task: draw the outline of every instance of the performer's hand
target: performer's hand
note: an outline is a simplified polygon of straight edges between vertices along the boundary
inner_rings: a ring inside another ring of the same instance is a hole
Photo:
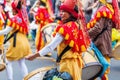
[[[34,60],[35,58],[40,56],[39,53],[34,53],[36,54],[31,54],[25,57],[25,59],[30,60]]]

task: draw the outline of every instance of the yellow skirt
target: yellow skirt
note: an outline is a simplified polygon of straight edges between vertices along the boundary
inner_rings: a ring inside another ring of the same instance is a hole
[[[82,72],[82,64],[81,66],[82,61],[81,58],[76,59],[78,58],[75,59],[74,57],[73,59],[69,59],[61,60],[60,65],[60,71],[62,72],[66,71],[66,72],[70,73],[73,78],[73,80],[81,80]]]
[[[31,48],[30,50],[30,45],[26,35],[22,33],[18,32],[16,36],[16,45],[17,46],[13,47],[13,39],[14,41],[13,36],[10,40],[9,39],[10,43],[9,47],[6,53],[6,55],[7,59],[11,61],[16,60],[18,60],[25,57],[26,56],[32,53]]]

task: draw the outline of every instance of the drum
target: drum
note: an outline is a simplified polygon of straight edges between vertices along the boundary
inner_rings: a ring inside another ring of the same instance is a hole
[[[23,80],[43,80],[43,78],[45,74],[48,70],[52,69],[54,67],[49,66],[47,67],[43,67],[35,70],[29,73]]]
[[[57,25],[57,23],[50,23],[42,27],[41,32],[42,30],[42,35],[44,39],[45,44],[48,44],[53,38],[52,34]]]
[[[120,41],[118,41],[114,48],[113,47],[112,54],[113,58],[117,60],[120,60]]]
[[[4,50],[0,49],[0,71],[2,71],[6,68],[5,61],[4,62],[5,57],[3,53],[3,51]]]
[[[89,49],[88,51],[84,52],[83,51],[82,57],[84,65],[82,72],[82,80],[94,80],[94,78],[98,77],[102,70],[102,66],[94,53],[94,51]]]

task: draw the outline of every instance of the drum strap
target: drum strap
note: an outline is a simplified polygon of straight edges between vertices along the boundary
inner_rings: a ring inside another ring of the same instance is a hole
[[[57,58],[56,62],[60,62],[61,59],[65,52],[66,52],[71,48],[68,44],[67,47],[63,50],[59,56],[57,56]]]
[[[18,30],[14,32],[8,37],[8,33],[6,36],[5,41],[4,39],[4,44],[10,39],[13,37],[14,37],[13,43],[13,47],[17,46],[16,45],[16,34],[18,31]]]
[[[103,28],[101,32],[93,39],[93,42],[95,42],[100,35],[107,30],[107,27],[106,27],[104,28]]]

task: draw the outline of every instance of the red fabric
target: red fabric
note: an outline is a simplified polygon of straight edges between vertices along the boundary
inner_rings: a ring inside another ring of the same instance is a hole
[[[38,22],[42,21],[43,22],[39,24],[43,24],[47,23],[45,22],[49,23],[54,21],[51,19],[50,20],[50,16],[47,9],[45,8],[39,8],[35,16],[36,20],[36,22]],[[44,26],[45,25],[43,25],[43,26]]]
[[[118,0],[112,0],[112,4],[114,9],[114,14],[115,18],[116,28],[119,28],[120,30],[120,26],[119,15],[119,11]]]
[[[92,19],[91,19],[89,23],[87,23],[87,29],[89,29],[93,27],[94,27],[94,26],[98,20],[102,17],[105,17],[112,19],[113,22],[115,22],[114,12],[113,14],[106,6],[101,6],[103,7],[100,7],[94,15]],[[104,11],[106,14],[107,15],[104,15]],[[99,12],[99,17],[98,15]],[[111,18],[110,17],[111,14]]]
[[[108,76],[107,75],[103,75],[101,79],[102,80],[108,80]]]
[[[4,5],[6,5],[6,0],[4,0]]]
[[[78,1],[74,0],[63,0],[65,1],[61,4],[60,9],[60,10],[64,10],[70,13],[76,18],[78,18],[78,14],[74,9],[76,5],[76,2]]]
[[[37,52],[38,51],[42,49],[44,45],[44,44],[41,43],[45,41],[43,41],[42,32],[40,32],[38,45],[36,47]]]
[[[40,7],[37,12],[35,16],[36,22],[37,23],[39,24],[40,32],[42,27],[43,27],[47,24],[51,23],[52,22],[54,21],[51,19],[49,14],[47,8],[43,7]],[[41,31],[40,33],[39,36],[38,40],[39,38],[38,42],[39,41],[36,47],[38,51],[43,47],[43,44],[41,43],[45,42],[43,40],[42,33]]]
[[[82,52],[81,47],[83,45],[86,47],[84,40],[83,34],[82,30],[79,30],[78,27],[75,22],[68,22],[68,23],[60,25],[56,28],[56,32],[60,33],[61,34],[62,34],[65,38],[68,33],[69,37],[69,38],[65,40],[65,42],[68,46],[72,40],[73,42],[74,40],[74,44],[72,48],[73,51]],[[63,31],[65,32],[61,33],[60,30],[61,28],[65,29]]]
[[[76,18],[78,18],[78,13],[74,11],[74,9],[73,8],[69,8],[69,6],[63,5],[61,5],[60,8],[60,10],[62,10],[66,11],[70,13]]]
[[[27,34],[28,33],[28,29],[27,25],[23,19],[20,11],[17,15],[16,15],[11,19],[9,19],[11,23],[9,26],[14,28],[18,30],[23,33]]]
[[[11,5],[13,7],[11,8],[17,11],[20,11],[15,7],[17,6],[13,1]]]

